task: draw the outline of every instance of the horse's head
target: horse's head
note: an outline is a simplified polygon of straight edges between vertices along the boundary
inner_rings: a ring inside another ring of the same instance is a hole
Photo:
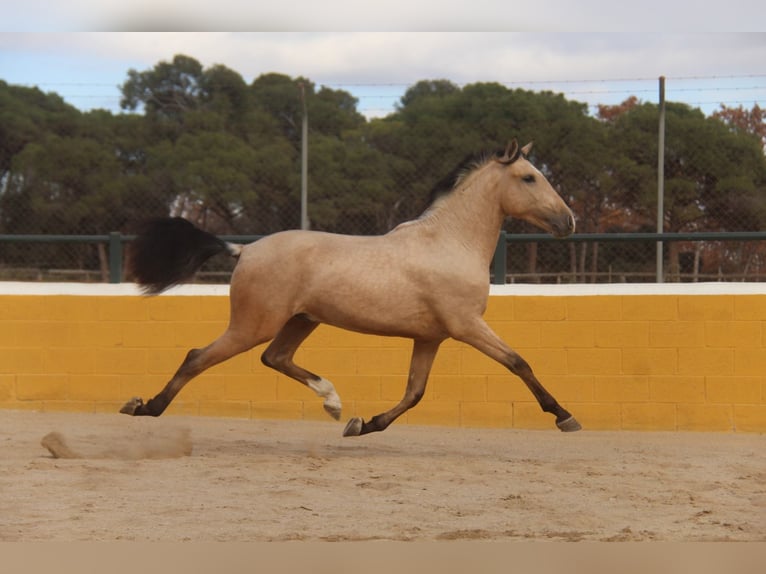
[[[527,221],[547,231],[557,237],[566,237],[575,231],[575,219],[570,209],[541,172],[528,161],[527,156],[532,146],[532,142],[520,149],[515,138],[508,145],[503,155],[493,160],[502,167],[501,186],[502,208],[506,215]]]

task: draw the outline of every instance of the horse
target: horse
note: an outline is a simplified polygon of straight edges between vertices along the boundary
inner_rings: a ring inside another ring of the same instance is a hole
[[[525,383],[544,412],[554,415],[556,426],[563,432],[580,431],[581,425],[539,382],[528,363],[492,331],[483,318],[489,295],[489,268],[504,220],[508,217],[523,219],[560,238],[575,232],[574,214],[540,171],[528,159],[532,143],[520,148],[514,138],[503,152],[486,157],[461,175],[450,192],[441,196],[416,219],[402,223],[384,235],[370,236],[343,235],[310,230],[288,230],[275,233],[244,246],[230,243],[178,217],[151,221],[132,243],[128,256],[128,269],[145,294],[154,295],[190,279],[209,257],[224,252],[238,259],[230,280],[230,321],[224,333],[205,348],[190,350],[168,384],[148,402],[134,396],[120,410],[132,416],[160,416],[188,381],[214,365],[270,341],[260,358],[263,364],[307,386],[322,398],[325,411],[339,421],[343,404],[332,382],[294,363],[294,354],[301,343],[322,323],[359,333],[410,338],[413,342],[409,372],[403,399],[391,409],[365,420],[359,416],[349,419],[342,436],[358,436],[383,430],[422,399],[432,365],[441,343],[449,337],[471,346],[500,363]]]

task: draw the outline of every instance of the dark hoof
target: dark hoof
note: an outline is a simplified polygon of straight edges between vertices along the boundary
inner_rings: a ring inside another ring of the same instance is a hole
[[[144,405],[143,400],[137,397],[133,397],[120,409],[120,413],[135,416],[137,411],[140,407]]]
[[[581,430],[582,428],[579,422],[572,416],[562,421],[557,421],[556,424],[559,429],[563,432],[573,432]]]
[[[356,436],[360,436],[364,422],[361,418],[356,417],[349,420],[343,432],[343,437]]]

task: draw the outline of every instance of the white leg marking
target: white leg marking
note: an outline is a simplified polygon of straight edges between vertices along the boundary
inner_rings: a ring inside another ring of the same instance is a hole
[[[325,398],[324,405],[325,410],[334,418],[337,420],[340,418],[342,407],[340,398],[332,382],[321,377],[318,381],[309,381],[308,386],[319,396]]]

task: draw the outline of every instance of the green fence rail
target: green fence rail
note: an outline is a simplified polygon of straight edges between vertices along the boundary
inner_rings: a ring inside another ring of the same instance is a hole
[[[556,238],[547,234],[511,234],[501,231],[491,267],[493,284],[503,284],[507,275],[507,258],[508,246],[515,243],[554,242],[573,243],[594,242],[657,242],[662,243],[683,241],[687,242],[706,241],[766,241],[766,232],[707,232],[685,233],[592,233],[576,234],[566,238]],[[101,243],[107,246],[109,265],[109,283],[121,283],[123,279],[123,256],[125,244],[133,240],[135,236],[113,232],[105,235],[64,235],[28,234],[0,235],[0,243]],[[222,239],[235,243],[249,243],[264,237],[260,235],[220,235]]]
[[[766,232],[701,232],[679,233],[589,233],[575,234],[566,238],[556,238],[548,234],[537,233],[525,234],[511,234],[501,231],[491,268],[492,272],[492,282],[496,284],[504,284],[507,273],[507,249],[509,244],[522,243],[568,242],[573,243],[596,242],[660,243],[712,241],[766,241]]]

